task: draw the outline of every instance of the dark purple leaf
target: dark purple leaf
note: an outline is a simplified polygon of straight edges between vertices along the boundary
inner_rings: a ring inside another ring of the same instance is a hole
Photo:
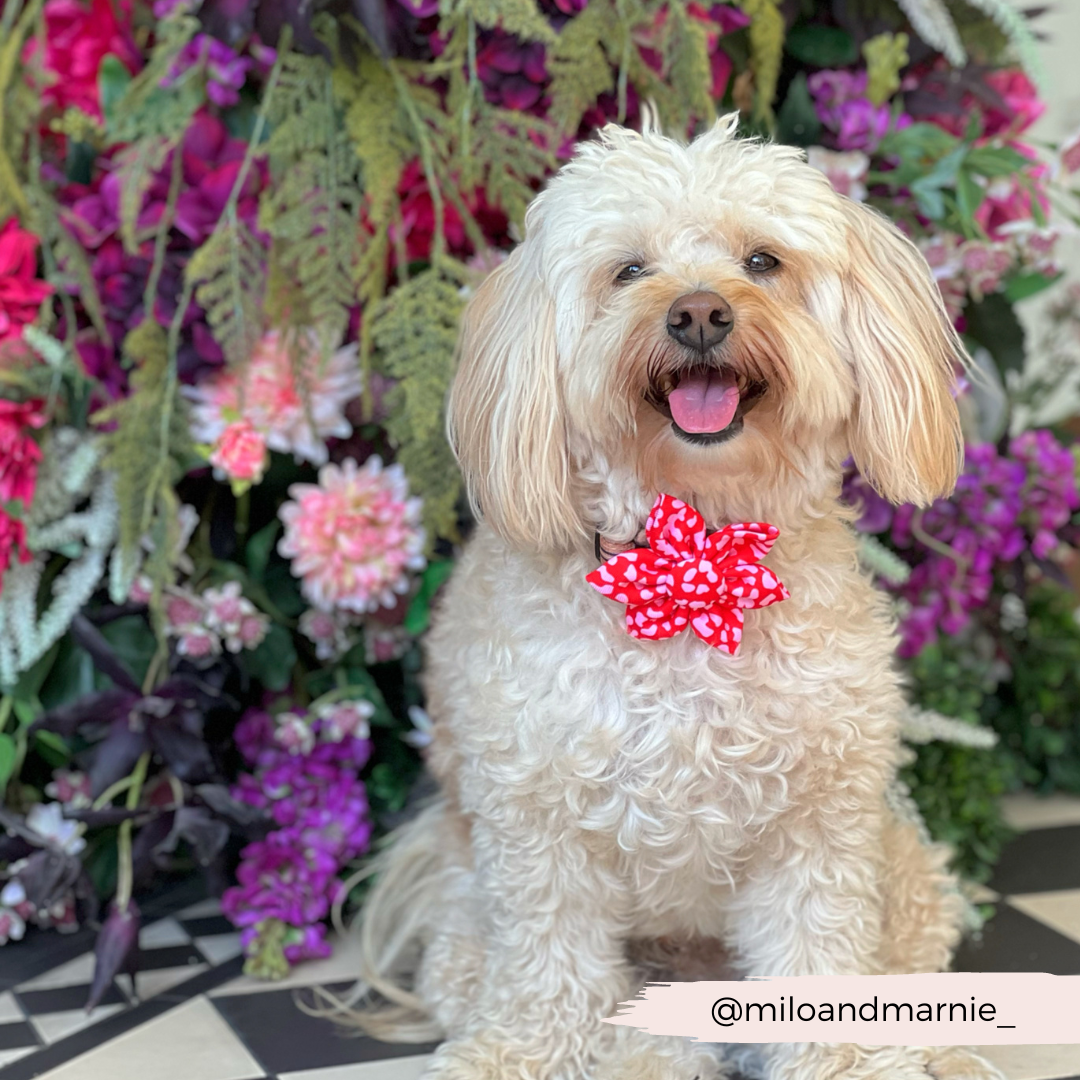
[[[160,846],[171,833],[175,815],[173,811],[167,811],[160,814],[141,828],[135,835],[132,845],[133,878],[137,887],[141,888],[150,884],[159,867],[156,855]]]
[[[82,614],[77,614],[70,625],[71,634],[76,643],[90,655],[95,667],[103,674],[110,678],[116,686],[137,694],[140,688],[132,673],[121,660],[112,646],[97,627]]]
[[[110,806],[98,810],[88,809],[67,810],[64,814],[64,818],[82,822],[93,829],[117,825],[124,821],[159,813],[156,809],[147,810],[146,808],[130,810],[122,807]]]
[[[140,924],[140,914],[134,902],[130,900],[123,912],[117,908],[115,901],[110,905],[108,917],[99,932],[95,946],[95,970],[85,1011],[90,1012],[101,1000],[117,975],[122,971],[134,974],[138,959],[138,936]]]
[[[390,37],[386,17],[386,13],[384,0],[351,0],[351,5],[354,15],[367,32],[380,55],[385,58],[391,55]]]
[[[10,863],[25,858],[32,853],[35,849],[29,842],[22,837],[4,832],[0,834],[0,863]]]
[[[66,737],[71,737],[84,725],[93,723],[98,724],[111,723],[119,717],[125,717],[139,696],[116,686],[105,690],[85,695],[45,713],[34,721],[29,731],[44,729]]]
[[[292,45],[296,50],[309,55],[321,55],[330,58],[329,51],[324,43],[317,38],[310,22],[321,6],[311,0],[263,0],[255,6],[255,29],[264,43],[276,46],[283,28],[288,24],[292,29]]]
[[[37,849],[28,859],[16,876],[22,885],[29,903],[38,911],[45,910],[60,901],[65,899],[82,874],[82,866],[78,859],[57,848]]]
[[[195,788],[195,795],[217,815],[226,821],[237,831],[242,832],[248,839],[261,838],[271,827],[272,823],[265,811],[233,798],[224,784],[203,784]]]
[[[173,828],[169,836],[158,847],[158,851],[173,852],[181,838],[189,844],[198,862],[203,866],[208,866],[227,843],[230,832],[229,827],[222,821],[214,818],[206,809],[194,807],[182,807],[175,814]]]
[[[114,783],[129,774],[141,755],[149,746],[146,732],[140,728],[133,728],[133,723],[138,720],[133,710],[129,715],[113,720],[107,737],[95,748],[92,763],[89,769],[92,797],[96,799]]]

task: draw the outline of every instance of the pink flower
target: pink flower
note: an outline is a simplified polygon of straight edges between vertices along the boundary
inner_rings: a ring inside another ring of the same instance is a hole
[[[278,716],[274,737],[275,741],[293,755],[308,754],[315,747],[315,734],[311,725],[306,719],[295,713],[285,712]]]
[[[288,342],[274,330],[263,336],[243,372],[225,371],[183,391],[192,402],[191,425],[195,441],[216,446],[230,426],[242,420],[264,439],[267,448],[318,464],[327,462],[326,438],[346,437],[353,431],[344,413],[345,406],[359,395],[361,388],[354,344],[337,350],[324,363],[314,334],[300,339],[299,380]],[[246,438],[238,444],[237,462],[252,467],[254,444]]]
[[[811,146],[807,152],[808,164],[826,175],[834,189],[839,193],[860,202],[865,200],[867,193],[865,182],[870,162],[868,156],[860,150],[841,152],[833,151],[821,146]]]
[[[44,402],[39,399],[18,403],[0,397],[0,504],[16,500],[27,506],[31,505],[36,485],[38,463],[42,457],[41,449],[28,433],[28,429],[41,427],[45,424]]]
[[[353,640],[347,615],[342,612],[326,612],[315,609],[309,609],[300,616],[299,629],[316,647],[316,657],[321,660],[334,660],[345,654],[352,646]]]
[[[325,741],[340,742],[346,738],[368,739],[370,735],[369,719],[374,715],[374,707],[370,702],[363,700],[355,700],[323,705],[316,708],[316,715],[321,720],[320,735]]]
[[[217,472],[227,478],[242,489],[260,482],[268,463],[268,453],[265,437],[245,418],[228,425],[221,434],[208,459]]]
[[[106,55],[113,54],[133,75],[141,66],[141,58],[130,31],[131,6],[129,0],[90,0],[89,4],[77,0],[47,0],[44,10],[46,42],[42,64],[56,79],[41,92],[42,100],[60,112],[74,106],[98,119],[102,118],[99,99],[98,76],[101,63]],[[31,62],[38,50],[37,39],[31,38],[24,52],[24,62]]]
[[[53,772],[53,780],[44,787],[45,794],[65,806],[81,809],[89,807],[92,802],[92,793],[89,775],[81,772],[59,769]]]
[[[1019,68],[992,70],[984,76],[984,82],[1004,101],[1004,108],[986,107],[984,114],[984,138],[1005,134],[1016,136],[1031,127],[1045,112],[1046,104],[1039,98],[1037,90],[1026,74]]]
[[[1062,168],[1068,176],[1080,171],[1080,129],[1078,129],[1062,143],[1059,152]]]
[[[254,648],[264,639],[269,626],[269,620],[255,609],[252,603],[241,595],[241,584],[236,581],[229,581],[219,589],[207,589],[201,597],[208,610],[206,621],[207,627],[221,637],[227,651],[235,654],[246,648]]]
[[[1003,276],[1008,272],[1014,261],[1011,252],[1001,244],[983,242],[976,240],[968,240],[960,247],[958,252],[962,268],[967,278],[969,289],[977,298],[998,291]]]
[[[221,644],[218,636],[203,628],[195,628],[180,635],[176,650],[180,655],[193,659],[204,658],[215,655],[220,652]]]
[[[285,534],[277,547],[281,555],[292,559],[292,573],[302,580],[302,593],[313,606],[325,611],[335,608],[361,613],[392,606],[409,587],[408,571],[423,568],[424,531],[419,523],[421,500],[408,497],[407,481],[399,464],[384,469],[380,457],[371,456],[362,468],[348,458],[340,466],[329,464],[320,469],[318,485],[295,484],[288,491],[293,500],[283,505],[278,513],[285,524]]]
[[[0,230],[0,343],[21,338],[23,327],[36,320],[39,306],[53,291],[52,286],[36,278],[36,251],[39,241],[33,233],[20,228],[17,220],[11,217]]]
[[[1038,161],[1034,151],[1022,144],[1016,143],[1011,146],[1031,160],[1031,165],[1022,176],[1014,174],[990,180],[985,189],[985,197],[974,213],[974,219],[985,231],[991,240],[1002,240],[1018,228],[1025,229],[1035,216],[1034,205],[1038,205],[1044,217],[1049,216],[1050,204],[1041,184],[1048,172],[1046,165]]]
[[[177,636],[189,630],[202,628],[207,614],[205,606],[191,592],[178,588],[171,588],[165,598],[164,611],[168,633]]]

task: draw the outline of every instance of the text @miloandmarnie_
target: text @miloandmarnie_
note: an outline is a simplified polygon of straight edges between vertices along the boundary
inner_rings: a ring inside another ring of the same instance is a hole
[[[1080,1042],[1080,976],[1056,976],[1040,973],[949,973],[941,974],[861,976],[795,976],[720,982],[648,984],[637,998],[620,1006],[619,1014],[606,1022],[643,1029],[658,1035],[680,1035],[711,1042],[852,1042],[873,1045],[916,1045],[929,1046],[1060,1043]]]

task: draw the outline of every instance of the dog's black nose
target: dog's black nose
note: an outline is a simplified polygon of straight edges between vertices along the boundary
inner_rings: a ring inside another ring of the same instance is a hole
[[[729,304],[717,293],[706,291],[697,291],[679,297],[671,306],[668,313],[667,326],[669,334],[680,343],[703,353],[722,342],[732,328],[734,316]]]

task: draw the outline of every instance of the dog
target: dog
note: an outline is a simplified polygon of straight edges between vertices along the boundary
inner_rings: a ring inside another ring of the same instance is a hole
[[[722,1054],[601,1022],[641,986],[640,956],[661,954],[672,977],[700,977],[709,957],[744,976],[943,971],[958,940],[965,903],[946,867],[949,856],[890,804],[904,704],[890,606],[860,569],[851,512],[838,502],[847,457],[891,501],[925,504],[953,490],[963,450],[952,384],[965,355],[918,248],[879,213],[837,194],[796,148],[737,138],[731,115],[689,144],[611,126],[582,146],[527,210],[525,239],[481,285],[465,312],[447,425],[480,524],[443,596],[427,644],[426,693],[435,728],[427,762],[442,792],[389,847],[362,916],[363,991],[381,994],[381,1008],[360,1008],[358,1023],[385,1039],[445,1038],[424,1076],[437,1080],[708,1080],[731,1067],[775,1080],[1001,1080],[994,1068],[966,1049],[771,1044]],[[731,656],[687,632],[651,642],[627,634],[624,608],[585,582],[606,552],[632,547],[660,492],[693,505],[712,529],[743,522],[771,522],[780,533],[765,563],[791,593],[783,603],[747,612],[739,651]]]

